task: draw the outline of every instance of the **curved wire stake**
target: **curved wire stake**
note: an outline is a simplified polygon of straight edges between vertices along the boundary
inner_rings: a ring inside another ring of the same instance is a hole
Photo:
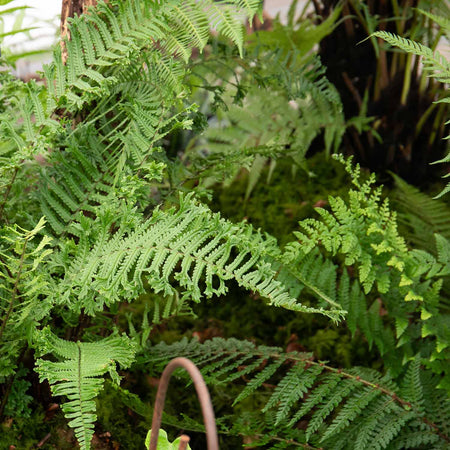
[[[188,373],[193,381],[200,403],[206,431],[207,445],[207,450],[219,450],[218,439],[214,413],[208,389],[200,372],[193,362],[186,358],[180,357],[174,359],[167,365],[162,374],[159,384],[155,403],[155,407],[152,420],[150,444],[148,450],[157,450],[157,445],[159,430],[161,426],[162,414],[170,378],[175,369],[180,368],[184,368]],[[183,436],[180,445],[179,449],[185,449],[189,440],[187,436]]]

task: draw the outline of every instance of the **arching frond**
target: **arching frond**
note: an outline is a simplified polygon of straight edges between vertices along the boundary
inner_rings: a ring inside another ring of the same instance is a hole
[[[290,295],[283,283],[277,280],[277,266],[272,267],[273,258],[279,251],[273,238],[265,237],[246,225],[233,224],[210,212],[207,207],[196,202],[189,196],[180,198],[180,207],[176,210],[156,210],[149,221],[140,224],[132,231],[119,230],[114,234],[99,232],[96,242],[81,245],[60,287],[60,301],[66,301],[68,295],[75,295],[77,304],[89,313],[103,309],[104,304],[109,305],[124,298],[131,299],[143,291],[143,277],[155,292],[161,292],[165,295],[174,295],[177,285],[184,297],[198,302],[203,296],[223,295],[227,292],[226,281],[233,280],[245,288],[258,293],[272,305],[298,311],[322,313],[336,319],[343,313],[340,309],[313,308],[303,305]],[[97,223],[88,223],[91,230],[98,226],[105,230],[105,219],[101,217]],[[116,223],[116,216],[110,211],[110,224]]]
[[[315,447],[356,449],[369,448],[400,448],[404,442],[418,443],[430,442],[437,448],[444,448],[449,439],[448,432],[448,421],[450,413],[450,402],[444,401],[436,410],[432,399],[427,398],[424,393],[439,381],[420,369],[420,358],[415,359],[410,363],[403,379],[397,384],[387,375],[382,376],[373,370],[355,367],[347,371],[331,367],[324,363],[315,361],[309,353],[284,353],[280,348],[258,347],[251,342],[216,338],[202,344],[195,340],[185,340],[169,345],[162,343],[146,349],[145,354],[139,358],[141,363],[158,363],[162,366],[175,355],[188,357],[199,366],[207,384],[220,385],[240,381],[243,387],[234,405],[251,397],[256,401],[263,402],[262,414],[253,418],[252,435],[255,439],[254,444],[273,443],[273,448],[279,448],[274,442],[281,441],[311,445]],[[239,418],[231,417],[235,424],[230,433],[242,431]],[[304,432],[295,433],[296,425],[301,422]],[[260,435],[264,437],[258,443]]]

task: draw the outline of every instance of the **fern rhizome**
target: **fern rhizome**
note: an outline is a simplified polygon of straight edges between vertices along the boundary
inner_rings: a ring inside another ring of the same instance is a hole
[[[282,249],[274,238],[244,222],[232,223],[211,210],[204,201],[211,183],[221,180],[231,182],[243,165],[250,171],[248,198],[268,160],[273,172],[277,158],[288,157],[299,167],[312,140],[323,133],[326,150],[338,149],[345,125],[338,93],[325,79],[323,67],[308,53],[317,40],[297,49],[286,33],[279,43],[262,33],[258,44],[246,38],[243,17],[250,21],[260,10],[260,0],[109,0],[70,20],[68,33],[43,72],[44,82],[18,80],[6,71],[0,71],[0,219],[0,347],[1,415],[11,410],[8,399],[22,373],[25,357],[34,359],[39,379],[49,381],[53,395],[62,397],[62,409],[82,449],[90,449],[96,418],[96,399],[108,375],[118,386],[119,372],[137,363],[154,373],[173,356],[188,356],[201,368],[209,384],[233,383],[241,389],[235,404],[256,396],[259,407],[230,420],[219,419],[219,431],[225,435],[252,436],[252,444],[269,448],[446,448],[450,442],[449,302],[444,299],[450,270],[450,246],[445,227],[437,226],[433,245],[412,251],[397,229],[397,217],[370,176],[367,180],[358,167],[340,157],[354,184],[347,198],[329,197],[329,209],[318,209],[318,219],[305,219],[292,241]],[[287,352],[238,340],[189,341],[151,346],[148,337],[153,323],[190,312],[189,303],[226,294],[232,283],[256,294],[262,303],[300,313],[318,313],[358,334],[384,358],[381,372],[358,366],[345,371],[306,353]],[[214,94],[221,122],[200,137],[196,136],[182,156],[169,151],[165,141],[176,131],[196,132],[201,114],[191,98],[200,91]],[[122,303],[135,301],[142,293],[152,293],[154,301],[146,305],[141,329],[122,327],[111,321]],[[213,28],[223,50],[215,59],[208,43]],[[211,80],[212,76],[235,87],[233,95]],[[205,50],[198,64],[191,64],[192,49]],[[321,28],[321,36],[332,31],[335,15]],[[99,323],[110,325],[108,334],[95,332]]]

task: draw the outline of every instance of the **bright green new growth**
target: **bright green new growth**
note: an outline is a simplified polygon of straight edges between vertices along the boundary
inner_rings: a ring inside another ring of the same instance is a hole
[[[157,445],[158,450],[178,450],[181,438],[177,438],[171,443],[169,442],[167,434],[165,430],[160,429],[158,434],[158,438]],[[145,448],[149,449],[151,434],[151,430],[149,430],[146,437],[145,444]],[[191,450],[191,446],[187,445],[187,450]]]

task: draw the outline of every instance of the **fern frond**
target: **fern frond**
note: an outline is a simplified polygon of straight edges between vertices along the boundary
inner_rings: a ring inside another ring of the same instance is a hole
[[[429,71],[431,76],[432,76],[442,83],[448,83],[450,80],[450,64],[444,56],[436,50],[434,52],[429,48],[417,42],[401,37],[389,32],[380,31],[372,34],[372,36],[382,38],[390,44],[410,53],[423,57],[424,70]]]
[[[432,198],[407,183],[396,175],[392,175],[395,181],[396,189],[393,196],[393,204],[398,212],[398,218],[399,222],[405,229],[407,239],[419,248],[424,249],[431,253],[435,253],[434,240],[433,234],[437,233],[450,240],[450,210],[444,202]]]
[[[259,347],[249,342],[216,338],[203,344],[185,339],[177,343],[169,345],[162,343],[147,349],[139,358],[141,363],[162,365],[175,355],[188,357],[199,366],[208,384],[225,385],[231,378],[234,382],[240,379],[245,386],[234,403],[257,396],[259,402],[265,400],[261,415],[252,419],[251,426],[246,428],[246,433],[257,438],[253,445],[267,445],[274,438],[285,443],[294,436],[295,424],[302,419],[307,422],[306,432],[295,435],[298,442],[328,448],[361,449],[371,445],[375,448],[388,448],[392,442],[421,441],[445,445],[450,439],[442,420],[450,414],[450,404],[445,401],[436,409],[437,404],[431,400],[424,403],[415,391],[436,386],[437,380],[421,369],[417,358],[408,369],[407,374],[399,384],[387,375],[382,376],[375,371],[363,368],[353,368],[347,371],[333,368],[324,363],[314,361],[310,354],[294,353],[283,353],[279,348]],[[222,370],[224,366],[236,376],[224,377]],[[213,358],[214,364],[208,363]]]
[[[235,225],[220,218],[219,214],[212,214],[206,206],[197,203],[190,196],[180,199],[179,210],[171,209],[166,211],[156,210],[149,221],[140,224],[131,232],[119,229],[114,235],[105,232],[105,218],[89,226],[93,229],[100,226],[100,232],[90,251],[82,246],[60,286],[61,299],[67,300],[68,292],[76,296],[78,307],[83,307],[90,314],[122,299],[131,299],[143,291],[142,276],[153,290],[168,295],[174,294],[177,284],[182,292],[182,297],[198,301],[204,296],[222,295],[227,291],[226,282],[233,279],[244,288],[257,292],[272,305],[299,311],[324,313],[334,318],[343,311],[309,307],[298,302],[277,279],[276,269],[271,266],[272,257],[269,253],[278,253],[274,240],[264,237],[247,226]],[[108,220],[117,224],[117,213],[110,211]],[[206,286],[201,287],[202,279]]]
[[[48,247],[52,239],[45,235],[38,243],[34,243],[45,225],[45,220],[41,219],[34,229],[30,231],[24,230],[17,226],[7,226],[0,228],[0,377],[10,376],[14,371],[17,357],[26,344],[27,340],[31,340],[31,334],[37,320],[42,320],[48,313],[52,305],[46,298],[50,290],[50,281],[48,275],[42,269],[42,264],[53,251]]]
[[[69,426],[73,428],[81,449],[89,450],[96,418],[95,412],[96,408],[94,400],[102,389],[104,382],[102,376],[108,372],[116,383],[120,380],[116,370],[116,363],[125,368],[129,366],[134,359],[134,347],[132,341],[125,337],[114,335],[97,342],[90,343],[70,342],[57,338],[47,327],[35,334],[35,342],[38,347],[41,356],[50,353],[56,356],[63,361],[55,362],[42,359],[37,359],[37,368],[41,381],[48,380],[53,394],[66,396],[68,400],[61,406],[66,418],[70,419]]]

